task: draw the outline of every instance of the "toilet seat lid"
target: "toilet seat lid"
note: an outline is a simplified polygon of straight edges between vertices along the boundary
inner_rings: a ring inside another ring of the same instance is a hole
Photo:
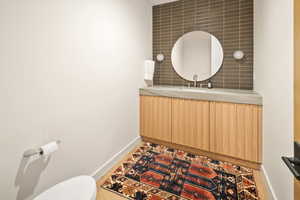
[[[35,198],[33,199],[36,200],[95,200],[96,194],[96,185],[95,181],[92,177],[88,176],[79,176],[60,183],[47,190]]]

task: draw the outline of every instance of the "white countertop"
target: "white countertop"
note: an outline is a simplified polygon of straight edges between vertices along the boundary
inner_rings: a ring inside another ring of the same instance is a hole
[[[262,105],[263,101],[262,100],[262,96],[256,92],[252,90],[227,89],[219,88],[207,89],[209,88],[199,88],[176,86],[155,86],[153,87],[148,87],[140,88],[140,95],[151,96],[159,96],[179,98],[188,99],[203,100],[212,101],[227,102],[234,103],[247,104]]]

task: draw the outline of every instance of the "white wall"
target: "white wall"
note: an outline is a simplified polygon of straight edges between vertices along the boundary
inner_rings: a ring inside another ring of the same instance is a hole
[[[15,199],[20,200],[27,199],[54,184],[70,177],[82,174],[91,174],[100,166],[131,141],[138,136],[138,89],[143,83],[143,60],[151,58],[151,3],[147,0],[25,0],[0,0],[0,152],[1,161],[0,168],[0,199],[11,200]],[[30,162],[22,159],[23,152],[29,148],[37,147],[55,139],[62,140],[61,149],[53,155],[48,163],[40,159]]]
[[[255,61],[254,65],[255,77],[255,88],[259,93],[263,95],[264,101],[263,130],[264,134],[263,149],[263,164],[274,192],[279,200],[289,200],[293,199],[293,179],[291,174],[288,169],[281,160],[281,156],[285,155],[289,156],[293,155],[293,0],[255,0]]]

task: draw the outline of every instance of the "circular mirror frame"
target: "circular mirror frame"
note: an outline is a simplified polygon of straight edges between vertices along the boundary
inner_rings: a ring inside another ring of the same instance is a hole
[[[212,74],[208,77],[204,79],[200,79],[196,81],[198,82],[205,81],[210,79],[217,74],[220,70],[223,64],[224,60],[224,50],[222,45],[218,38],[211,34],[211,33],[203,31],[192,31],[184,34],[180,37],[177,39],[172,48],[171,57],[171,63],[174,70],[182,79],[190,81],[195,81],[191,79],[189,79],[180,74],[176,68],[173,59],[173,55],[176,44],[183,38],[188,35],[192,33],[198,32],[203,34],[209,35],[214,38],[215,38],[221,51],[221,55],[222,55],[220,63],[217,70]]]

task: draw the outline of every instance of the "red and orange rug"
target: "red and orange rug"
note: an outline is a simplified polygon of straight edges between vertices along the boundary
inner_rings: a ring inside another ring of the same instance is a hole
[[[119,166],[102,185],[103,188],[110,191],[118,194],[128,199],[135,200],[255,200],[259,199],[253,175],[253,170],[225,162],[214,160],[204,156],[195,155],[179,150],[169,148],[165,146],[149,143],[145,143],[135,151],[128,159]]]

